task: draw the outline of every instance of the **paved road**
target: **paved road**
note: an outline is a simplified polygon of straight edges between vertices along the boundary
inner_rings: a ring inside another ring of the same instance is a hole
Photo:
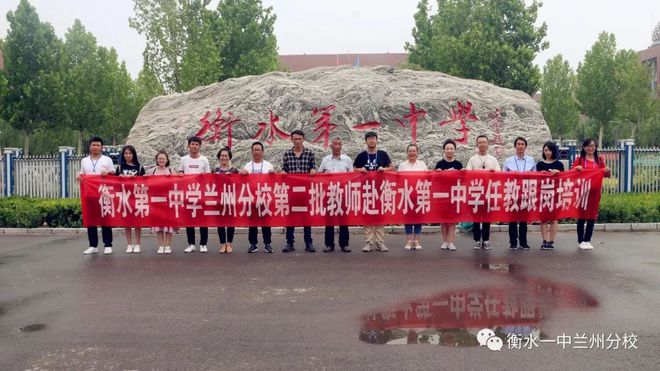
[[[560,233],[557,251],[508,252],[505,233],[493,234],[494,251],[472,251],[468,236],[459,236],[457,252],[439,251],[436,235],[424,235],[422,252],[404,252],[400,247],[401,235],[386,235],[390,253],[358,253],[362,236],[352,235],[354,253],[284,253],[247,255],[245,242],[238,245],[234,254],[182,254],[185,236],[177,236],[175,255],[158,257],[147,245],[137,257],[117,251],[111,256],[81,256],[86,244],[85,236],[0,236],[0,370],[27,369],[239,369],[522,369],[536,367],[543,369],[656,369],[660,361],[660,289],[660,233],[601,233],[596,234],[595,251],[577,251],[573,233]],[[526,334],[530,332],[549,342],[564,334],[606,335],[603,347],[614,346],[614,335],[636,334],[635,349],[594,349],[572,349],[583,341],[562,347],[545,341],[532,349],[509,349],[506,332]],[[476,333],[482,326],[493,328],[505,344],[500,352],[477,346]],[[283,236],[275,235],[275,245],[281,247]],[[123,246],[123,237],[116,237],[116,246]],[[315,235],[318,249],[323,235]],[[538,234],[532,234],[529,241],[538,241]]]

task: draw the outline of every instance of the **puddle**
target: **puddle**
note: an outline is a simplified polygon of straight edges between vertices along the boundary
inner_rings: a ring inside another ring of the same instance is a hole
[[[359,337],[364,342],[375,344],[436,344],[446,346],[462,346],[469,347],[478,346],[477,334],[481,329],[488,328],[493,330],[497,336],[504,340],[511,334],[526,336],[531,334],[541,339],[547,338],[541,329],[543,319],[561,314],[562,310],[592,310],[600,305],[594,296],[575,286],[557,283],[538,277],[530,277],[519,274],[521,266],[506,264],[479,264],[479,268],[498,273],[512,274],[512,284],[501,287],[478,287],[467,289],[445,291],[432,296],[403,303],[390,308],[375,311],[362,316]]]
[[[34,332],[43,330],[46,326],[45,324],[33,324],[22,327],[20,327],[19,330],[21,332]]]

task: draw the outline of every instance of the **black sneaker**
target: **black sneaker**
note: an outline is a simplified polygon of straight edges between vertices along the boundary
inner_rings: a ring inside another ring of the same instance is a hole
[[[309,244],[310,245],[306,245],[305,250],[306,252],[310,252],[311,253],[316,252],[315,247],[314,249],[313,245]]]
[[[517,245],[513,244],[510,244],[510,250],[517,250]]]
[[[549,244],[549,242],[544,240],[541,246],[541,250],[545,250],[550,249]]]
[[[258,249],[257,245],[251,245],[248,250],[248,253],[255,253],[259,250]]]
[[[341,251],[346,253],[350,253],[352,251],[347,247],[341,247]]]
[[[268,253],[273,253],[273,250],[270,244],[265,244],[264,247],[265,252]]]
[[[323,251],[325,253],[332,252],[336,249],[334,247],[326,246]]]
[[[548,249],[554,249],[554,241],[550,241],[549,243],[548,241]]]
[[[291,244],[287,244],[282,250],[283,253],[287,253],[290,252],[295,251],[295,249],[293,245]]]
[[[525,244],[521,244],[520,247],[521,249],[528,250],[530,249],[530,247],[526,242]]]

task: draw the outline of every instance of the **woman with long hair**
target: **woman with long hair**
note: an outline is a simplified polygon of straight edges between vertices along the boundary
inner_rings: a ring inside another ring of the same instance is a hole
[[[581,154],[575,161],[571,169],[579,171],[597,169],[605,169],[605,176],[609,176],[610,170],[606,163],[604,158],[598,154],[597,142],[592,138],[587,138],[582,144]],[[577,233],[579,248],[585,250],[590,250],[594,248],[590,242],[593,232],[595,220],[591,219],[578,219],[577,224]]]

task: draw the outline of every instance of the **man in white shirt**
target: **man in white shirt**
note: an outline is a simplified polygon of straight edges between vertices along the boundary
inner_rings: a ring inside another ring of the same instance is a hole
[[[499,171],[501,170],[498,162],[496,158],[488,153],[489,143],[487,136],[483,135],[479,135],[476,140],[478,151],[478,153],[469,159],[466,168],[468,170],[476,170]],[[474,222],[473,227],[474,249],[479,249],[490,250],[491,246],[489,241],[490,227],[490,223],[482,223]]]
[[[271,163],[263,159],[264,153],[264,147],[262,143],[257,141],[253,143],[251,147],[252,161],[248,162],[239,173],[244,175],[249,174],[265,174],[274,173],[274,168]],[[256,253],[258,250],[258,227],[251,226],[248,230],[248,238],[250,246],[247,253]],[[273,253],[271,245],[272,242],[271,237],[272,236],[271,227],[267,226],[261,227],[265,253]]]
[[[109,157],[102,154],[103,142],[100,137],[95,136],[90,139],[89,148],[89,155],[81,160],[81,167],[80,172],[75,179],[79,182],[81,180],[81,176],[87,174],[92,174],[104,176],[114,172],[114,165],[112,161]],[[88,226],[87,230],[88,234],[89,248],[82,253],[85,255],[96,254],[98,251],[98,231],[96,226]],[[112,229],[108,226],[102,226],[102,237],[104,245],[104,254],[108,255],[112,253]]]
[[[189,154],[180,159],[180,165],[178,171],[181,174],[198,174],[211,173],[210,164],[207,158],[200,153],[202,141],[202,139],[196,136],[188,137],[188,148]],[[184,251],[186,253],[196,252],[195,243],[195,227],[186,227],[186,230],[188,246]],[[207,252],[208,232],[208,227],[200,227],[200,243],[199,250],[202,254]]]
[[[349,156],[342,154],[342,140],[339,136],[332,139],[331,146],[332,153],[324,157],[318,170],[319,173],[344,173],[353,171],[353,163]],[[339,245],[342,252],[352,252],[348,247],[349,243],[349,231],[348,226],[344,225],[339,226]],[[322,252],[331,252],[335,250],[334,235],[334,226],[325,226],[325,248]]]
[[[524,137],[517,137],[514,141],[515,155],[506,159],[503,166],[503,171],[514,171],[519,172],[536,171],[536,163],[531,156],[526,155],[527,141]],[[521,221],[519,222],[509,222],[509,231],[508,229],[511,250],[516,250],[519,242],[520,249],[531,249],[527,242],[527,221]]]

